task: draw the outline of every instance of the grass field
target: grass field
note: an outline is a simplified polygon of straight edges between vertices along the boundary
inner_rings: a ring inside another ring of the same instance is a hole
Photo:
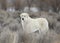
[[[51,13],[43,11],[37,12],[35,13],[31,12],[29,13],[32,18],[42,17],[47,18],[47,19],[49,23],[49,29],[50,29],[46,35],[42,38],[40,39],[36,39],[36,36],[35,36],[31,34],[25,35],[22,28],[20,19],[19,14],[20,16],[20,12],[15,11],[17,12],[9,12],[2,10],[0,10],[0,43],[60,43],[60,14],[55,13],[53,12]],[[33,41],[31,40],[34,39]]]

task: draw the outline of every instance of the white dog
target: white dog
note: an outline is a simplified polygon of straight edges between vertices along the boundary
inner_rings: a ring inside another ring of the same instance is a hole
[[[31,16],[30,18],[28,13],[27,13],[22,13],[21,15],[20,13],[21,21],[24,32],[29,33],[38,32],[39,30],[39,33],[44,34],[49,30],[48,21],[44,18],[40,18],[32,19]]]

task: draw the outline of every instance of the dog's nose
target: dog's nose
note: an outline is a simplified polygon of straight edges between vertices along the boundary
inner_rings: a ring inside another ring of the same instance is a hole
[[[24,18],[21,19],[24,20]]]

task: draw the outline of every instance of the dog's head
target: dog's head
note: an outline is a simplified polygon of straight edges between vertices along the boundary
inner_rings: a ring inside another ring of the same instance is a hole
[[[27,13],[22,13],[20,14],[21,20],[26,21],[29,19],[29,14]]]

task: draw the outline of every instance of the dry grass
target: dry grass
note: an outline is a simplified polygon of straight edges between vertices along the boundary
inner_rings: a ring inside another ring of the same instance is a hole
[[[20,17],[19,17],[19,14],[16,12],[13,13],[13,12],[6,12],[6,11],[0,10],[0,43],[60,43],[60,18],[59,17],[60,17],[60,15],[55,13],[48,13],[48,12],[44,12],[44,11],[42,12],[33,13],[32,12],[30,14],[31,17],[34,18],[34,17],[44,17],[48,19],[49,22],[50,30],[47,33],[46,35],[44,35],[42,38],[40,38],[41,36],[38,34],[37,36],[35,33],[32,33],[32,34],[24,34],[24,32],[22,31],[22,27],[20,22]],[[59,19],[59,20],[58,20]],[[59,33],[59,34],[58,34]]]

